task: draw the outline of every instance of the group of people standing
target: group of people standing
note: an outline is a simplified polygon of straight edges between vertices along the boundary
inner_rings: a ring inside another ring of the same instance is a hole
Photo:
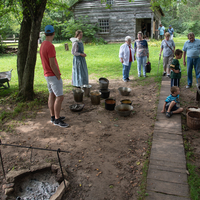
[[[159,37],[162,41],[164,39],[165,33],[165,27],[161,24],[160,24],[158,29],[154,30],[157,31],[159,31]],[[173,40],[174,32],[174,30],[170,24],[169,27],[167,31],[170,35],[170,38],[168,39]]]
[[[175,50],[175,42],[171,39],[171,34],[167,32],[164,39],[161,44],[160,57],[163,50],[163,67],[164,69],[163,76],[167,75],[167,77],[171,78],[171,86],[179,86],[179,82],[181,77],[181,70],[180,65],[178,60],[181,59],[183,53],[183,65],[186,65],[186,61],[185,58],[187,53],[187,64],[188,80],[188,84],[185,88],[190,88],[192,85],[192,73],[193,65],[196,73],[197,83],[200,82],[200,40],[196,39],[193,33],[188,33],[188,38],[189,40],[184,43],[183,51],[179,49]],[[49,96],[48,103],[49,108],[51,117],[51,122],[55,125],[62,127],[69,127],[69,125],[63,121],[66,118],[60,116],[61,105],[64,98],[63,93],[63,84],[60,71],[56,57],[56,53],[54,45],[52,43],[55,33],[53,26],[47,25],[45,29],[46,40],[41,44],[40,50],[40,54],[43,67],[44,71],[44,75],[46,79],[49,92]],[[147,40],[143,39],[143,34],[140,30],[138,33],[138,40],[136,40],[133,47],[131,43],[131,37],[129,36],[125,37],[125,42],[120,48],[119,55],[120,61],[123,66],[123,81],[128,83],[129,79],[129,74],[132,62],[137,59],[137,65],[138,77],[142,76],[141,75],[141,65],[143,68],[143,77],[146,77],[146,73],[145,66],[146,62],[149,57],[149,52]],[[72,53],[74,56],[73,60],[72,77],[72,82],[73,86],[78,87],[88,84],[88,74],[87,65],[85,59],[86,55],[84,52],[84,48],[83,43],[81,40],[83,36],[83,32],[79,30],[75,32],[75,37],[70,39],[72,42]],[[136,59],[134,58],[136,53]],[[172,33],[173,36],[173,30]]]
[[[120,47],[119,54],[120,62],[122,63],[123,67],[123,81],[126,82],[130,81],[129,76],[131,65],[134,61],[135,60],[137,59],[137,63],[138,77],[141,77],[141,65],[143,68],[143,77],[146,77],[146,72],[145,67],[147,59],[148,57],[149,59],[149,52],[147,40],[143,39],[143,34],[140,30],[140,32],[138,32],[138,40],[135,41],[134,48],[133,47],[131,43],[131,37],[129,36],[125,37],[125,43]],[[136,55],[136,59],[135,58],[135,53]]]
[[[185,42],[182,50],[178,49],[177,48],[175,52],[175,45],[174,41],[170,39],[170,33],[166,32],[165,35],[165,39],[162,41],[161,46],[160,55],[159,53],[160,57],[163,50],[163,70],[164,68],[163,76],[167,75],[167,77],[171,78],[171,86],[178,86],[179,88],[179,84],[181,76],[181,69],[180,64],[178,60],[182,58],[183,55],[183,65],[186,66],[186,62],[185,58],[187,53],[187,84],[186,88],[190,88],[192,85],[192,71],[194,66],[194,68],[196,76],[196,79],[197,83],[200,83],[200,56],[199,58],[200,52],[200,41],[199,39],[195,39],[195,35],[192,32],[188,34],[188,41]]]

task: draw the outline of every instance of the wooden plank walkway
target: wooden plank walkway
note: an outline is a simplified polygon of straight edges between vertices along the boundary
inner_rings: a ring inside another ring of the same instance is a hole
[[[150,162],[148,171],[147,182],[147,187],[146,191],[149,195],[144,200],[189,200],[189,187],[187,182],[186,163],[183,141],[182,135],[181,118],[181,114],[172,115],[172,118],[167,118],[164,113],[161,112],[164,102],[166,98],[170,93],[170,79],[163,76],[162,82],[159,101],[157,112],[157,120],[155,124],[150,158]]]

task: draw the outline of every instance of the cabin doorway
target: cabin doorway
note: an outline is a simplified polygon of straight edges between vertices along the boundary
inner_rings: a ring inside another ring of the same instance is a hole
[[[151,18],[143,18],[139,19],[136,19],[136,29],[135,38],[137,38],[137,34],[140,30],[141,31],[143,32],[144,36],[144,38],[150,38],[151,36]],[[141,28],[144,27],[146,28],[146,31],[143,31],[144,29]]]

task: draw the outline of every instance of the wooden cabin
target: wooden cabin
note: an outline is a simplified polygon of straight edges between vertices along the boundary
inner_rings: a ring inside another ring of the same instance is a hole
[[[137,37],[137,33],[142,30],[142,23],[144,23],[147,29],[147,33],[146,34],[148,38],[153,38],[158,39],[158,32],[154,30],[158,28],[161,21],[161,16],[165,15],[160,7],[153,11],[151,10],[150,0],[134,0],[134,2],[130,2],[127,0],[106,0],[106,3],[101,3],[101,0],[80,0],[71,7],[74,13],[74,17],[77,18],[83,16],[88,16],[91,23],[97,23],[100,29],[97,34],[97,37],[100,37],[109,42],[120,42],[124,41],[125,36],[131,36],[134,41]],[[106,9],[106,5],[111,5],[111,9]]]

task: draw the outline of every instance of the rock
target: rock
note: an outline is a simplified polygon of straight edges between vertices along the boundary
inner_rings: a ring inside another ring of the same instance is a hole
[[[62,172],[61,174],[61,170],[60,167],[57,171],[56,177],[56,181],[59,182],[63,181]],[[64,168],[62,166],[63,176],[64,174],[64,179],[67,179],[68,175],[68,174]]]
[[[50,163],[47,163],[43,164],[31,166],[30,171],[33,172],[45,169],[50,169],[51,168],[51,164]]]
[[[6,188],[5,191],[5,195],[10,195],[12,192],[13,194],[14,188]]]
[[[23,174],[28,173],[31,171],[29,169],[25,169],[23,170],[16,171],[14,170],[9,171],[7,175],[6,176],[6,180],[8,183],[13,182],[17,179],[16,178]]]
[[[60,167],[57,165],[53,164],[51,167],[51,169],[52,173],[56,173]]]
[[[3,188],[3,190],[7,189],[8,188],[13,188],[14,187],[14,183],[7,183],[9,184],[4,184],[2,188]]]
[[[7,200],[7,195],[3,194],[2,193],[1,200]]]
[[[64,186],[64,182],[61,183],[56,192],[56,193],[51,196],[50,200],[61,200],[62,197],[65,192],[65,186],[66,184],[66,189],[69,185],[69,183],[66,179],[65,181],[65,185]]]

